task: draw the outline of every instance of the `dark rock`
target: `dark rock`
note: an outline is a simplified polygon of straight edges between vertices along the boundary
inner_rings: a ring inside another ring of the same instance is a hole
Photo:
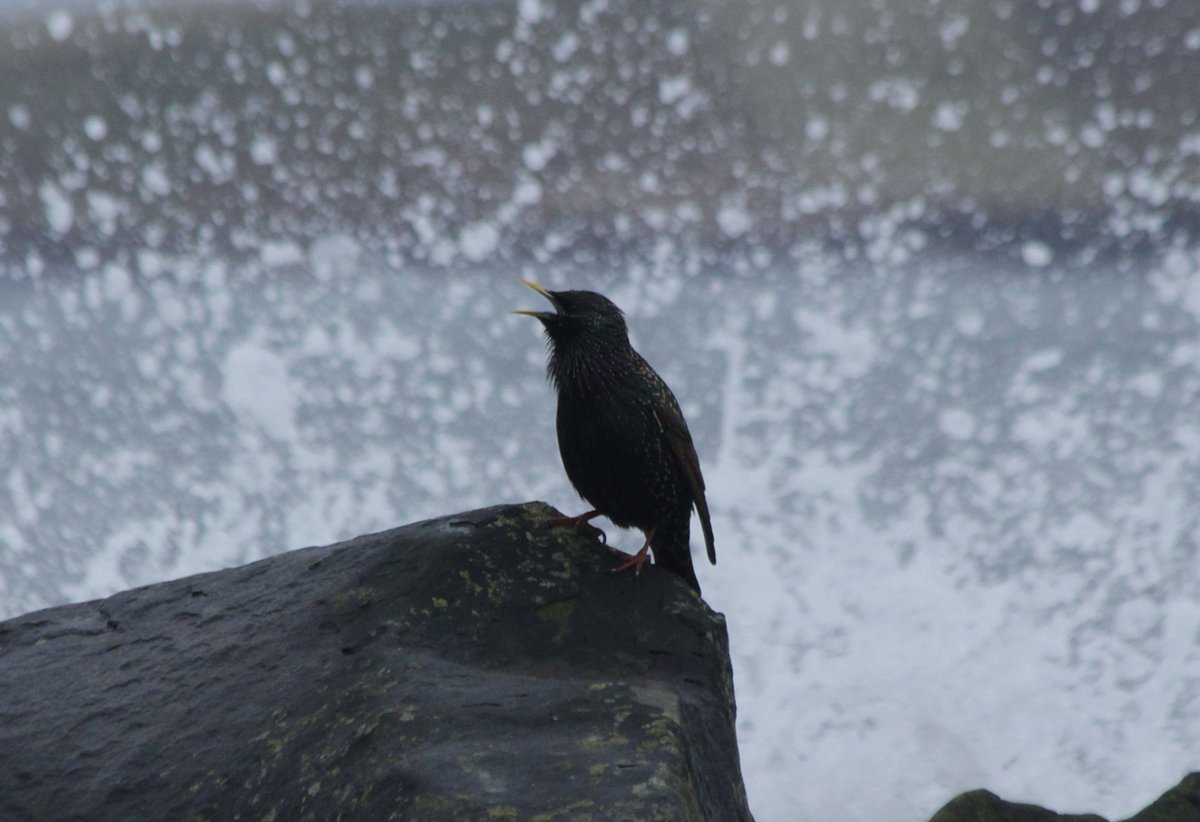
[[[1181,782],[1149,806],[1125,822],[1200,822],[1200,772],[1194,772],[1185,777]]]
[[[1092,814],[1059,814],[1035,805],[1008,802],[985,790],[975,790],[956,797],[933,816],[930,822],[1106,822],[1105,818]],[[1130,818],[1125,822],[1200,822],[1200,773],[1192,773],[1147,808]]]
[[[1066,815],[1057,813],[1035,805],[1009,802],[986,790],[975,790],[960,795],[952,800],[932,817],[931,822],[1108,822],[1101,817],[1089,814],[1079,815]]]
[[[736,748],[733,690],[724,621],[675,575],[648,568],[638,577],[607,573],[615,559],[594,540],[546,523],[555,512],[543,504],[497,507],[424,522],[335,545],[297,550],[243,567],[135,589],[103,600],[40,611],[0,624],[0,819],[385,819],[527,819],[750,819]]]

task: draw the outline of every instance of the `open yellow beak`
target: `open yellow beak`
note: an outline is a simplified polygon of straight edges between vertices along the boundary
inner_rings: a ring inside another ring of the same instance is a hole
[[[531,288],[549,300],[555,307],[557,312],[557,302],[551,292],[542,286],[526,279],[520,279],[519,282]],[[515,310],[510,313],[536,317],[547,316],[553,316],[552,312],[525,310]]]

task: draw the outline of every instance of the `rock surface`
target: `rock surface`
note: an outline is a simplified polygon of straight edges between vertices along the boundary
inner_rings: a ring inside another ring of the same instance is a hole
[[[934,815],[930,822],[1108,822],[1104,818],[1093,814],[1059,814],[1038,806],[1005,801],[989,791],[977,790],[959,795]],[[1200,822],[1200,771],[1189,775],[1152,804],[1124,822]]]
[[[302,549],[237,568],[131,590],[104,600],[38,611],[0,624],[0,819],[330,819],[335,818],[504,819],[750,819],[734,731],[735,705],[724,621],[675,576],[648,568],[640,577],[607,574],[614,560],[598,543],[569,529],[549,525],[553,509],[534,503],[490,508],[416,524],[330,546]]]

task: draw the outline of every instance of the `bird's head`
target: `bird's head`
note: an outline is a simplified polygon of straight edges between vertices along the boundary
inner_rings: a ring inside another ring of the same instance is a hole
[[[514,313],[535,317],[542,322],[554,351],[559,352],[576,344],[593,346],[628,345],[628,332],[623,313],[617,306],[604,296],[595,292],[574,290],[562,291],[551,291],[528,280],[520,281],[549,300],[554,310],[550,311],[519,310]]]

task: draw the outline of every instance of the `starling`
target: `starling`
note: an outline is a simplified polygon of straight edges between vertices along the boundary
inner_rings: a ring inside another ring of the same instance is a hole
[[[716,564],[713,535],[698,456],[677,400],[665,382],[631,346],[623,312],[605,296],[589,291],[550,291],[528,280],[521,281],[551,301],[554,311],[517,311],[542,321],[551,348],[547,370],[558,396],[556,429],[562,463],[573,486],[595,509],[566,521],[581,525],[601,514],[621,528],[637,527],[647,538],[639,552],[613,570],[641,569],[649,549],[653,551],[655,564],[677,574],[699,592],[688,540],[692,507],[698,512],[710,562]]]

